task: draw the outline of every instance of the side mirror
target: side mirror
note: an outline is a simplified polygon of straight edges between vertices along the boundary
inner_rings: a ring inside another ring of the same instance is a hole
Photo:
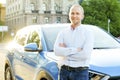
[[[36,43],[28,43],[30,44],[26,44],[24,47],[24,50],[27,51],[34,52],[39,51],[39,52],[43,50],[41,49],[39,49]]]

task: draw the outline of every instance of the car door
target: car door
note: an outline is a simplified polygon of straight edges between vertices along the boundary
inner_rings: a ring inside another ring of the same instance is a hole
[[[29,52],[25,51],[21,54],[23,54],[22,59],[23,62],[21,66],[22,68],[22,72],[23,70],[22,76],[24,79],[25,80],[31,80],[29,79],[33,80],[33,79],[35,75],[37,67],[38,69],[38,65],[39,61],[38,63],[39,59],[39,53],[37,52]],[[31,31],[29,37],[28,35],[28,40],[27,38],[26,44],[33,43],[37,43],[37,44],[40,48],[40,39],[38,33],[35,31]]]
[[[23,54],[22,54],[24,50],[25,41],[27,38],[27,34],[29,33],[25,33],[25,32],[21,30],[22,31],[17,32],[17,33],[14,39],[13,44],[12,43],[13,49],[12,48],[13,52],[13,58],[14,56],[13,62],[14,70],[16,77],[17,78],[22,80],[24,78],[22,77],[23,71],[22,67],[23,65],[23,61],[22,57],[23,59]]]

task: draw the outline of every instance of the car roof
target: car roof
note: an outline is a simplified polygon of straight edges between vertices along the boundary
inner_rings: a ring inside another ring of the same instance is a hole
[[[29,30],[33,29],[31,30],[41,28],[54,27],[61,27],[64,26],[62,27],[67,26],[71,24],[65,23],[67,24],[64,23],[62,24],[41,24],[33,25],[29,25],[17,31],[20,32],[25,30]],[[62,25],[63,26],[61,26],[61,25]]]
[[[27,32],[26,33],[30,30],[41,29],[48,29],[49,31],[49,28],[58,27],[69,27],[70,25],[70,23],[59,23],[55,24],[45,24],[31,25],[27,26],[17,31],[17,33],[21,32],[19,33],[23,32]],[[87,24],[82,24],[80,25],[84,26],[89,29],[94,29],[99,28],[98,26]],[[102,28],[100,28],[100,29],[101,29]]]

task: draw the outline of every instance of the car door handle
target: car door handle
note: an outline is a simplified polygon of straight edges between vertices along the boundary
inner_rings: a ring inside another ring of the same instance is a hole
[[[21,55],[20,58],[23,59],[24,59],[24,56]]]
[[[23,62],[24,61],[26,60],[24,56],[20,56],[20,58]]]

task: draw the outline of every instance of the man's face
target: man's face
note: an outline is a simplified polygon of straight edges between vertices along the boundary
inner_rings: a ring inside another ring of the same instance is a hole
[[[74,7],[70,10],[69,14],[69,18],[71,22],[73,25],[77,25],[81,23],[81,21],[84,17],[84,16],[80,8],[78,7]]]

